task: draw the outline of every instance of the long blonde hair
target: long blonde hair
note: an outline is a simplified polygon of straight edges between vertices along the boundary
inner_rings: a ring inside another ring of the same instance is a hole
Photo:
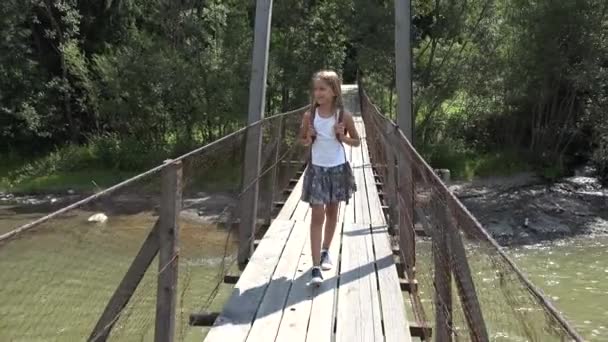
[[[311,115],[314,115],[318,105],[315,100],[314,95],[314,81],[320,80],[326,82],[334,92],[335,96],[333,104],[335,108],[332,109],[338,109],[340,114],[342,114],[344,110],[344,103],[342,94],[341,89],[341,79],[335,71],[329,70],[321,70],[313,74],[311,85],[311,100],[310,111]]]

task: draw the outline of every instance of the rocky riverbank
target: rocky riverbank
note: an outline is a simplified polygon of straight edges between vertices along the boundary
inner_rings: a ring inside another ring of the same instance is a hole
[[[504,245],[530,244],[545,240],[556,239],[581,234],[608,234],[608,189],[602,187],[597,179],[591,176],[591,172],[582,172],[575,176],[549,184],[533,174],[524,173],[506,177],[493,177],[475,180],[471,182],[451,182],[449,187],[495,238],[498,242]],[[215,223],[232,221],[237,202],[232,193],[198,193],[184,199],[182,217],[188,221],[202,223]],[[38,213],[49,213],[85,197],[85,194],[69,192],[55,195],[46,194],[41,195],[15,196],[11,194],[0,194],[0,217],[7,215]],[[96,201],[85,209],[94,212],[101,212],[111,217],[115,215],[132,215],[144,211],[156,211],[159,205],[157,197],[131,194],[120,194]],[[262,213],[267,209],[260,208]]]
[[[579,172],[576,176],[563,179],[555,183],[549,184],[533,174],[524,173],[506,177],[494,177],[476,180],[471,182],[452,182],[450,188],[493,236],[503,245],[531,244],[544,240],[561,238],[581,234],[608,234],[608,189],[602,187],[598,179],[591,176],[591,171]]]
[[[17,195],[5,193],[0,193],[0,220],[4,216],[32,214],[32,213],[47,214],[83,199],[90,194],[81,193],[79,194],[71,191],[67,193],[47,194]],[[230,215],[237,204],[233,194],[227,193],[211,193],[201,192],[183,199],[181,215],[183,219],[197,223],[206,224],[224,222],[230,219],[235,219]],[[115,194],[97,199],[81,208],[92,213],[101,213],[110,218],[114,216],[133,215],[143,212],[153,212],[157,215],[161,200],[156,195],[128,193],[129,194]]]

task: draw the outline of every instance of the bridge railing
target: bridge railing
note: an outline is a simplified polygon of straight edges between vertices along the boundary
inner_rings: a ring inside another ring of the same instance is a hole
[[[392,227],[394,244],[398,245],[405,275],[411,283],[417,283],[410,295],[416,320],[422,327],[432,322],[432,333],[437,341],[465,340],[480,341],[496,340],[521,341],[582,340],[569,323],[540,290],[533,285],[489,234],[447,187],[411,144],[395,123],[382,114],[371,102],[360,84],[361,107],[367,134],[367,142],[373,166],[383,185],[383,197]],[[428,335],[432,334],[430,329],[422,329]]]
[[[192,334],[200,334],[201,329],[187,329],[192,313],[219,310],[233,287],[223,284],[226,274],[237,270],[239,199],[254,183],[243,184],[243,156],[248,133],[254,128],[262,134],[261,167],[255,179],[259,185],[257,228],[263,228],[285,195],[284,190],[304,164],[305,150],[295,140],[304,107],[298,110],[269,117],[109,188],[86,197],[75,195],[38,205],[16,205],[9,209],[22,216],[33,217],[57,209],[50,214],[8,231],[0,232],[0,340],[59,340],[63,341],[146,340],[169,341],[173,340],[196,339]],[[262,233],[261,229],[251,239]]]

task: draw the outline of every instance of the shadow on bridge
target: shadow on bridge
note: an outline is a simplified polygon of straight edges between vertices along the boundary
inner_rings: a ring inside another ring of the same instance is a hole
[[[342,233],[345,235],[350,236],[358,236],[376,234],[388,234],[388,226],[386,225],[383,225],[379,226],[373,226],[370,228],[364,228],[353,230],[346,232]],[[371,228],[371,233],[370,231]]]
[[[318,287],[309,284],[311,277],[311,268],[305,271],[300,269],[296,271],[300,274],[292,279],[289,279],[284,276],[271,280],[270,284],[266,284],[253,287],[241,292],[238,287],[233,290],[232,297],[235,302],[244,303],[248,302],[252,298],[260,298],[258,293],[262,291],[265,293],[257,303],[253,303],[257,309],[255,316],[254,321],[281,311],[288,310],[297,310],[293,307],[299,303],[310,300],[314,301],[314,297],[326,292],[333,290],[336,285],[339,292],[340,287],[346,284],[354,282],[364,278],[370,274],[386,268],[394,267],[394,261],[392,255],[385,257],[358,267],[335,276],[324,279],[323,283]],[[233,311],[229,308],[226,308],[222,314],[223,318],[216,320],[215,326],[246,324],[252,324],[251,319],[246,317],[241,309]],[[264,300],[264,298],[273,287],[289,287],[289,293],[284,301]],[[304,289],[304,291],[299,291],[299,289]],[[259,303],[264,303],[260,307]]]

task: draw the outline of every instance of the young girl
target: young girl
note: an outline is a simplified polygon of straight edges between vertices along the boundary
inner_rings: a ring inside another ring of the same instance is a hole
[[[328,270],[332,268],[332,262],[328,252],[336,227],[339,202],[349,200],[356,188],[346,156],[343,143],[352,146],[357,146],[361,143],[355,127],[352,114],[344,110],[340,79],[334,71],[319,71],[312,76],[311,109],[304,114],[300,131],[301,143],[306,146],[311,145],[311,160],[305,172],[303,185],[302,200],[310,204],[312,212],[310,231],[310,237],[313,266],[311,283],[319,285],[323,279],[321,269]],[[322,241],[322,226],[325,221],[325,228]]]

